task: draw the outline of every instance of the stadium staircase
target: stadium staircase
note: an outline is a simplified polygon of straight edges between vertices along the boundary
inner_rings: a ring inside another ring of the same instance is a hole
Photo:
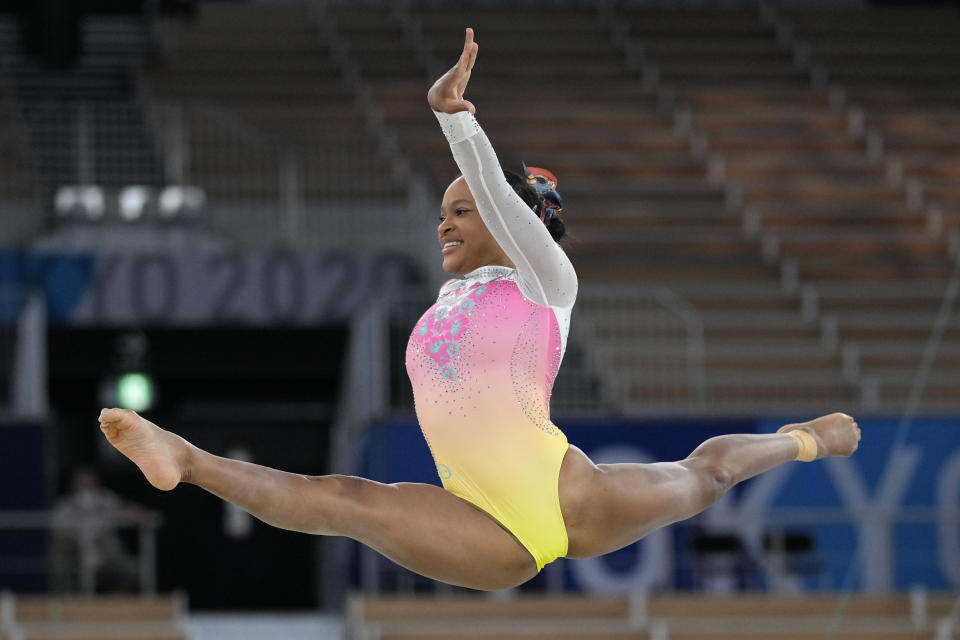
[[[784,9],[771,17],[795,58],[809,67],[814,82],[831,88],[837,96],[835,112],[843,117],[848,139],[857,140],[865,150],[871,169],[858,172],[861,179],[872,172],[874,196],[860,199],[870,207],[858,215],[852,206],[843,207],[852,214],[806,222],[808,239],[800,238],[784,250],[796,254],[801,276],[819,289],[822,312],[834,318],[843,347],[855,354],[861,377],[870,381],[879,411],[898,414],[909,403],[914,374],[920,365],[953,264],[957,264],[960,212],[960,84],[960,13],[953,7],[909,8]],[[944,331],[922,399],[924,413],[956,411],[955,391],[960,380],[960,321],[955,310]],[[819,272],[814,265],[818,255],[842,243],[848,258],[830,260],[837,268]],[[763,222],[764,227],[788,226],[772,218]],[[783,231],[795,237],[795,227]]]
[[[406,174],[396,170],[367,123],[368,113],[358,101],[361,90],[338,43],[325,36],[325,25],[305,3],[254,4],[203,3],[194,17],[165,18],[157,29],[163,52],[162,63],[147,71],[145,83],[155,130],[162,132],[170,171],[184,182],[202,186],[207,196],[206,218],[217,231],[238,243],[259,246],[280,242],[297,245],[352,233],[360,243],[377,229],[351,228],[350,205],[361,202],[395,210],[407,196]],[[381,227],[388,224],[392,216],[381,216]],[[327,215],[319,215],[315,209],[328,206]],[[275,215],[262,215],[264,206],[273,210]],[[287,220],[286,213],[297,217],[296,222]]]
[[[5,594],[0,601],[0,640],[188,640],[180,624],[185,613],[185,603],[178,597],[103,596],[82,598],[78,597],[16,596]]]
[[[43,69],[37,61],[18,51],[9,57],[7,67],[22,119],[28,132],[35,165],[48,203],[52,203],[53,191],[60,185],[95,184],[107,187],[122,187],[128,185],[158,186],[163,179],[159,157],[144,125],[142,105],[137,90],[135,69],[143,63],[149,48],[148,35],[141,19],[122,16],[91,16],[83,20],[80,29],[80,54],[74,67],[64,70]]]
[[[519,169],[521,161],[547,166],[559,175],[574,241],[570,249],[583,284],[575,323],[586,327],[595,369],[602,372],[615,405],[631,414],[700,412],[735,413],[850,404],[855,390],[842,379],[840,357],[821,344],[819,325],[801,314],[802,296],[781,286],[780,266],[767,259],[762,239],[744,232],[736,194],[718,177],[702,142],[692,135],[631,35],[620,31],[621,17],[584,6],[511,7],[507,21],[499,7],[472,7],[467,16],[458,8],[421,2],[412,6],[407,30],[418,35],[430,57],[422,74],[407,79],[387,78],[375,84],[374,95],[385,103],[388,122],[396,128],[441,189],[455,173],[446,146],[422,103],[426,71],[456,57],[465,20],[475,27],[482,51],[471,96],[505,166]],[[756,14],[730,12],[755,35],[765,33]],[[707,15],[702,26],[736,43],[744,33],[709,24]],[[565,42],[546,53],[535,33],[550,34]],[[688,12],[677,12],[672,28],[681,29]],[[690,351],[700,343],[705,347],[696,363]],[[772,30],[768,29],[769,48],[777,47]]]
[[[913,602],[906,596],[855,596],[847,602],[841,622],[831,631],[838,600],[835,594],[800,597],[775,597],[748,594],[734,597],[691,595],[663,595],[605,598],[523,596],[507,600],[478,597],[356,597],[347,604],[347,627],[349,640],[419,640],[442,637],[449,640],[527,640],[546,638],[553,640],[709,640],[820,640],[826,636],[842,640],[934,640],[938,622],[948,615],[953,600],[949,596],[929,595],[925,602]]]
[[[368,91],[367,98],[383,120],[378,125],[382,134],[395,139],[404,156],[412,158],[419,177],[429,182],[422,234],[429,242],[425,249],[430,255],[429,270],[436,273],[439,256],[435,233],[440,197],[456,170],[435,120],[425,105],[425,90],[434,71],[440,74],[440,63],[432,48],[430,32],[400,3],[371,4],[331,3],[323,19],[333,29],[335,38],[344,42],[356,71]],[[552,405],[556,415],[578,415],[611,409],[604,394],[605,385],[599,379],[575,331],[568,343],[564,366],[555,382]],[[428,296],[417,303],[414,312],[401,320],[401,333],[396,356],[402,361],[409,329],[433,298]],[[412,410],[412,392],[404,374],[399,385],[402,405]]]
[[[163,23],[164,64],[150,70],[145,83],[170,173],[206,188],[214,225],[230,237],[260,243],[284,237],[273,217],[244,214],[243,202],[274,203],[302,211],[359,198],[402,199],[409,184],[424,177],[433,195],[423,200],[426,229],[432,204],[456,171],[424,101],[425,86],[458,55],[466,22],[475,27],[482,51],[470,94],[505,166],[545,165],[559,175],[573,239],[569,248],[583,283],[574,324],[585,367],[602,373],[602,405],[628,415],[703,413],[714,415],[811,414],[841,409],[863,413],[897,414],[905,408],[956,253],[960,206],[954,179],[958,173],[957,12],[937,8],[817,10],[767,7],[655,7],[613,3],[454,6],[441,3],[329,3],[313,6],[204,4],[196,20]],[[954,389],[960,372],[960,322],[949,323],[922,400],[925,413],[957,411]],[[304,236],[342,237],[340,228],[321,228],[338,216],[304,215]]]
[[[903,410],[945,286],[956,244],[950,233],[957,196],[950,180],[956,161],[956,91],[950,63],[958,33],[956,12],[936,9],[903,10],[849,9],[827,19],[807,9],[805,27],[791,25],[791,13],[761,8],[524,6],[511,8],[505,21],[501,8],[487,5],[464,10],[433,3],[412,3],[409,13],[395,7],[377,19],[343,5],[340,12],[355,12],[357,49],[376,39],[379,59],[404,59],[404,73],[371,77],[375,97],[384,103],[388,121],[431,174],[438,191],[454,175],[446,147],[422,106],[424,79],[458,54],[464,21],[475,27],[483,50],[471,95],[506,167],[543,163],[558,173],[576,243],[570,248],[583,282],[577,321],[589,327],[596,362],[619,406],[631,414],[709,410],[713,413],[818,412],[845,406],[852,411],[895,414]],[[910,33],[871,58],[848,56],[848,67],[831,72],[833,59],[818,60],[818,46],[803,44],[804,28],[821,29],[842,41],[853,23],[866,53],[896,24]],[[922,400],[928,414],[956,410],[957,320],[948,325],[937,365]],[[875,87],[863,95],[900,105],[900,127],[883,137],[846,81],[861,68],[869,70],[856,88]],[[648,320],[664,289],[681,310],[673,322],[687,324],[686,340],[664,340],[664,321]],[[698,379],[689,356],[701,326],[702,374]],[[565,43],[547,53],[534,33],[553,34]],[[394,32],[392,39],[366,35],[374,23]],[[944,62],[911,75],[939,51]],[[911,114],[928,100],[934,113]],[[410,59],[422,63],[422,74],[409,69]]]

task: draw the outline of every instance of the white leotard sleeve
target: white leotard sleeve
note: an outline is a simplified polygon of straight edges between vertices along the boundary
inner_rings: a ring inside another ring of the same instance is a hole
[[[565,252],[553,239],[545,226],[515,192],[506,180],[492,145],[472,114],[466,111],[453,114],[434,112],[449,143],[455,160],[469,187],[475,200],[479,214],[495,239],[516,267],[518,283],[523,294],[536,304],[571,308],[577,295],[578,281],[572,264]]]

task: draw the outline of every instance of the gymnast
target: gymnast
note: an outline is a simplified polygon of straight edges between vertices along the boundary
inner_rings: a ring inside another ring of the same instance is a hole
[[[128,410],[104,409],[99,416],[100,427],[111,444],[137,465],[153,487],[169,491],[181,483],[195,484],[278,528],[320,535],[347,536],[370,547],[412,571],[446,583],[482,590],[510,588],[525,582],[558,557],[584,558],[604,554],[635,542],[656,529],[693,516],[719,500],[733,485],[790,461],[850,455],[857,449],[861,431],[850,416],[837,412],[805,423],[785,425],[773,434],[728,434],[706,440],[682,461],[647,464],[595,464],[550,421],[549,397],[564,351],[578,283],[573,265],[557,241],[565,234],[556,177],[544,168],[524,167],[524,176],[503,172],[489,140],[475,118],[475,106],[463,98],[479,50],[468,28],[460,61],[433,84],[427,96],[462,175],[448,186],[442,200],[438,237],[444,270],[459,277],[443,284],[436,302],[414,326],[405,356],[413,389],[417,416],[444,487],[415,483],[386,484],[344,475],[306,476],[215,456]]]

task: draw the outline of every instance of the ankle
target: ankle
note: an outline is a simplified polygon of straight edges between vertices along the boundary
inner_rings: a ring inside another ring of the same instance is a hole
[[[811,432],[803,428],[798,428],[788,431],[787,435],[791,436],[796,440],[798,447],[798,452],[795,458],[796,461],[810,462],[815,460],[819,457],[820,449],[819,443]]]
[[[191,483],[194,474],[194,470],[197,460],[199,450],[193,445],[179,436],[174,436],[180,441],[181,449],[177,457],[178,463],[181,473],[181,482]]]

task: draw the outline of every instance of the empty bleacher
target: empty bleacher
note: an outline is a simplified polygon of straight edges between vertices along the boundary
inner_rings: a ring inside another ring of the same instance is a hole
[[[958,117],[950,85],[956,16],[948,10],[819,9],[562,4],[509,6],[509,21],[497,3],[457,6],[436,3],[343,3],[309,9],[302,5],[204,5],[195,21],[167,21],[162,27],[163,63],[149,72],[145,83],[168,141],[180,139],[183,180],[203,185],[211,200],[210,219],[232,236],[273,237],[276,225],[244,212],[244,203],[287,205],[285,183],[302,183],[305,203],[347,199],[351,193],[388,199],[402,196],[382,140],[388,139],[440,193],[456,171],[424,101],[425,90],[435,74],[456,59],[465,25],[473,25],[482,48],[470,96],[506,167],[518,168],[521,160],[550,167],[559,175],[575,242],[569,247],[581,277],[580,337],[613,402],[630,413],[824,411],[839,407],[885,413],[901,410],[951,267],[950,231],[960,222],[960,200],[954,192]],[[928,408],[936,413],[955,407],[949,391],[959,373],[946,358],[928,384]],[[545,54],[540,33],[563,40]],[[678,340],[663,340],[664,331],[684,331]],[[908,34],[901,39],[883,38],[896,28]]]
[[[804,32],[787,18],[749,9],[635,8],[622,10],[634,37],[675,97],[695,136],[701,136],[718,180],[737,194],[745,232],[762,240],[766,257],[781,267],[784,289],[804,292],[807,319],[818,319],[820,348],[811,340],[806,371],[795,359],[789,369],[797,372],[796,381],[817,381],[816,368],[856,393],[851,399],[830,395],[831,402],[855,401],[861,411],[900,412],[919,360],[919,349],[902,361],[899,373],[872,370],[858,339],[868,333],[878,336],[900,326],[921,345],[933,326],[930,305],[938,305],[950,267],[950,251],[945,237],[929,233],[929,220],[910,205],[910,192],[903,182],[891,179],[891,169],[876,159],[864,134],[850,129],[851,115],[836,98],[850,93],[842,86],[822,87],[822,67],[804,63],[811,56],[803,43]],[[807,29],[834,24],[839,38],[848,36],[842,25],[869,23],[870,9],[840,11],[821,9],[831,20],[809,19]],[[935,412],[949,408],[948,389],[956,383],[949,370],[930,379],[925,407]],[[922,283],[928,294],[925,310],[900,303],[901,315],[889,313],[896,296]],[[793,47],[784,41],[784,32],[798,39]],[[931,23],[928,19],[904,22],[908,25]],[[699,65],[690,65],[690,56],[699,57]]]
[[[430,240],[429,207],[457,171],[424,101],[428,83],[455,60],[466,24],[474,27],[482,49],[469,95],[506,168],[543,164],[559,175],[573,239],[569,248],[583,283],[572,338],[604,381],[609,404],[626,413],[810,413],[838,409],[897,414],[906,404],[960,244],[960,96],[956,88],[960,16],[949,8],[693,6],[622,3],[477,4],[331,2],[327,3],[202,3],[195,18],[164,17],[150,35],[110,21],[89,22],[87,35],[102,46],[91,69],[155,41],[160,55],[144,62],[143,80],[124,89],[134,102],[144,97],[152,138],[137,132],[138,114],[91,126],[105,135],[129,120],[137,158],[107,152],[93,158],[95,168],[116,167],[117,180],[134,179],[123,171],[148,168],[144,178],[200,185],[208,196],[204,219],[223,236],[244,244],[322,244],[354,232],[358,244],[378,234],[396,244],[418,234]],[[955,411],[959,319],[945,327],[944,342],[923,396],[927,413]],[[357,215],[362,207],[412,211],[423,219]],[[58,161],[36,135],[31,143],[50,176]],[[26,179],[0,180],[0,188],[27,197]],[[82,173],[69,151],[60,151],[64,176]],[[37,93],[28,69],[17,74],[21,95]],[[2,166],[29,167],[23,155],[6,154]],[[431,195],[411,205],[422,175]],[[11,123],[6,139],[19,139]]]
[[[906,596],[855,596],[844,603],[844,617],[834,630],[831,626],[838,606],[838,594],[829,594],[797,598],[746,594],[733,597],[663,595],[605,598],[523,596],[510,599],[494,599],[479,597],[357,597],[347,604],[347,627],[350,640],[407,640],[440,637],[459,640],[514,640],[540,638],[562,638],[570,640],[655,640],[729,640],[781,638],[792,640],[818,640],[829,636],[842,640],[933,640],[936,623],[949,613],[953,599],[946,595],[930,595],[924,603],[913,602]]]
[[[445,61],[456,57],[464,24],[473,25],[482,48],[470,96],[505,165],[519,167],[520,160],[549,167],[559,175],[575,243],[570,249],[583,283],[578,319],[596,330],[590,339],[600,372],[609,370],[608,383],[617,387],[617,402],[640,414],[709,406],[715,411],[746,411],[815,401],[825,385],[824,366],[832,373],[830,400],[851,401],[855,390],[840,377],[840,358],[821,348],[817,323],[801,317],[799,297],[779,290],[780,270],[763,258],[762,240],[744,233],[741,212],[729,206],[729,190],[710,176],[710,167],[644,81],[641,63],[633,64],[593,8],[562,6],[545,11],[536,6],[510,9],[510,21],[503,20],[499,7],[472,7],[468,10],[425,3],[413,5],[411,18],[435,57]],[[710,55],[710,44],[732,53],[724,68],[738,65],[757,48],[776,49],[776,40],[764,31],[757,16],[743,11],[720,11],[740,25],[725,36],[713,13],[701,17],[701,30],[713,31],[711,39],[698,32],[671,43],[667,23],[675,15],[677,28],[690,29],[689,17],[698,11],[665,12],[647,28],[658,34],[655,40],[638,39],[648,60],[658,51],[676,51],[683,59],[657,72],[662,78],[672,74],[691,81],[704,75],[696,55]],[[643,293],[633,304],[590,294],[589,286],[609,283],[666,286],[689,300],[705,331],[705,389],[688,386],[689,363],[682,343],[664,344],[661,332],[645,329],[640,319],[651,300]],[[423,106],[423,81],[414,77],[404,84],[391,79],[375,85],[374,93],[386,101],[386,116],[441,188],[455,173],[444,142]],[[748,362],[758,369],[783,368],[784,356],[796,358],[803,343],[810,378],[819,381],[815,389],[794,390],[786,375],[760,376],[763,381],[777,380],[762,397],[748,400],[750,377],[736,374]],[[774,329],[790,341],[780,353],[774,340],[752,350],[737,364],[745,334],[753,335]],[[565,45],[544,54],[538,39],[523,36],[536,32],[562,34]],[[753,75],[742,73],[744,80],[769,77],[775,65],[765,64]],[[775,309],[759,313],[748,305],[769,306],[766,297],[772,290]],[[714,296],[713,304],[700,309],[692,295]],[[789,55],[781,54],[778,69],[790,70]],[[650,368],[650,352],[660,352],[657,366]],[[800,73],[791,73],[785,82],[799,82]],[[732,332],[741,336],[739,342],[725,342]]]
[[[148,43],[142,21],[129,17],[94,16],[84,19],[79,28],[80,54],[74,66],[63,70],[45,69],[38,60],[18,51],[11,56],[9,72],[21,111],[18,115],[26,126],[39,175],[48,195],[58,186],[66,184],[95,184],[114,187],[129,185],[156,185],[162,182],[162,167],[144,125],[142,111],[136,86],[136,71],[147,55]]]
[[[819,262],[824,253],[831,256],[831,270],[808,268],[808,278],[820,289],[822,311],[836,318],[843,343],[859,357],[860,376],[876,383],[880,410],[899,412],[907,401],[957,253],[951,234],[959,191],[953,179],[960,153],[956,55],[960,32],[960,14],[948,7],[918,7],[888,8],[784,8],[779,17],[781,27],[791,34],[796,52],[808,59],[814,74],[845,99],[839,114],[846,117],[847,139],[861,142],[871,166],[860,171],[860,183],[871,175],[872,187],[856,203],[860,219],[808,222],[807,239],[800,237],[784,250],[808,256],[807,263]],[[926,412],[949,411],[960,371],[952,354],[960,328],[955,315],[944,329],[944,344],[922,398]],[[833,203],[840,200],[835,187],[829,195]],[[840,248],[849,257],[844,261],[835,257]],[[795,237],[799,230],[795,227],[788,232]]]
[[[474,27],[482,49],[469,94],[506,167],[518,168],[521,160],[551,167],[559,176],[575,241],[570,249],[583,283],[578,313],[587,346],[617,405],[634,414],[709,409],[721,413],[830,410],[836,407],[890,413],[901,409],[951,265],[948,238],[930,229],[952,225],[951,161],[937,162],[953,150],[951,133],[923,148],[935,129],[957,121],[944,88],[933,123],[917,134],[917,154],[878,162],[874,141],[860,124],[848,107],[855,94],[803,38],[818,26],[846,38],[843,23],[856,22],[865,39],[884,31],[861,14],[889,22],[902,12],[843,9],[832,21],[752,7],[690,7],[531,5],[504,7],[494,4],[455,6],[424,2],[401,5],[335,3],[330,7],[336,26],[390,128],[440,192],[456,171],[423,101],[427,82],[457,57],[465,24]],[[950,20],[937,24],[937,10],[920,10],[902,22],[916,41],[933,35],[940,39],[923,51],[952,51]],[[930,411],[950,410],[954,377],[947,361],[944,374],[932,378],[927,390]],[[898,165],[910,176],[910,157],[929,176],[921,196],[937,208],[918,211],[914,184],[896,177]],[[688,332],[684,339],[664,342],[663,311]],[[893,69],[871,72],[881,87],[907,76]],[[898,371],[874,368],[875,354],[888,360],[901,357]],[[648,287],[666,288],[682,312],[661,301]],[[910,80],[911,104],[928,96],[924,85]],[[564,43],[545,52],[538,34],[550,34]],[[625,284],[619,292],[590,294],[590,286]],[[690,364],[689,345],[702,341],[699,365]],[[897,57],[881,51],[871,61],[879,68]],[[883,141],[887,148],[904,137],[904,125]],[[903,313],[879,319],[876,312],[899,308]],[[905,342],[877,344],[885,335]],[[947,60],[938,77],[951,74]],[[869,81],[855,91],[870,91]]]
[[[187,640],[180,621],[186,610],[181,597],[100,596],[93,597],[13,596],[6,594],[0,614],[0,640]]]
[[[306,237],[324,236],[323,220],[317,220],[316,207],[369,203],[403,205],[407,186],[380,152],[378,139],[366,129],[364,113],[355,103],[357,97],[344,78],[344,65],[321,30],[322,20],[313,15],[306,4],[203,4],[197,17],[165,19],[158,30],[163,53],[162,62],[147,71],[144,85],[151,106],[152,122],[169,160],[168,172],[179,181],[204,187],[207,197],[206,221],[217,231],[242,244],[296,243],[298,232]],[[296,229],[276,222],[291,211],[302,213]]]

